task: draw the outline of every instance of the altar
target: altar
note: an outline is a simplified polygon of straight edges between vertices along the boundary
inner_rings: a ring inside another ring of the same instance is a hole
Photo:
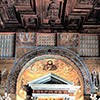
[[[30,82],[28,82],[28,86],[31,87],[32,91],[32,99],[35,100],[75,100],[75,94],[78,90],[80,87],[81,86],[74,86],[74,84],[66,80],[65,80],[58,76],[54,74],[50,73],[46,75]]]

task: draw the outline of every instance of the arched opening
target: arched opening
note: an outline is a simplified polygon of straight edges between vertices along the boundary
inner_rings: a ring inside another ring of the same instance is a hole
[[[57,47],[47,48],[43,47],[41,48],[37,48],[34,50],[28,53],[21,58],[17,61],[15,67],[14,65],[14,70],[13,68],[9,77],[8,84],[8,92],[13,93],[11,94],[16,93],[16,99],[19,100],[24,100],[26,98],[26,94],[22,87],[24,86],[22,85],[26,85],[31,81],[33,81],[39,78],[51,73],[56,75],[67,81],[71,82],[75,85],[73,86],[80,86],[80,89],[74,93],[75,97],[75,98],[79,98],[75,100],[83,100],[83,96],[86,94],[90,94],[92,92],[91,81],[90,76],[88,70],[85,65],[84,63],[76,54],[69,50],[61,47]],[[12,77],[14,81],[15,80],[13,83],[11,81]],[[51,65],[56,68],[52,68],[50,67]],[[49,63],[49,67],[48,65]]]

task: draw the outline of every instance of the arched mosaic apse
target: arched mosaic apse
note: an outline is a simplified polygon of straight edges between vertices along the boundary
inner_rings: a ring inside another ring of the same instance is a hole
[[[38,47],[34,49],[26,54],[20,58],[18,59],[20,60],[16,61],[15,65],[13,67],[9,76],[7,87],[8,92],[14,94],[16,93],[16,87],[17,81],[19,74],[25,65],[31,60],[36,57],[46,55],[56,55],[54,56],[58,55],[62,57],[64,57],[68,59],[75,64],[80,71],[82,75],[84,83],[84,94],[87,95],[85,94],[89,94],[94,91],[93,90],[91,79],[90,74],[87,68],[82,59],[80,59],[80,57],[76,54],[68,49],[67,49],[63,47]]]

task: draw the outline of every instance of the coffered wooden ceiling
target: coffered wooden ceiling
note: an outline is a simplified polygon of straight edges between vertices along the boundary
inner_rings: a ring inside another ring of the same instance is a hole
[[[99,33],[100,27],[100,0],[1,0],[0,3],[0,31],[39,31],[44,30],[48,32],[50,31],[54,32],[61,31],[69,31],[85,33]]]

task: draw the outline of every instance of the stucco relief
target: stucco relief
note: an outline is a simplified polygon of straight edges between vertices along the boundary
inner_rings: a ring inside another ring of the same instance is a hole
[[[35,45],[35,33],[31,33],[27,32],[29,33],[25,32],[20,32],[19,34],[18,32],[16,37],[17,43],[16,41],[17,46],[30,46]]]
[[[58,41],[59,45],[66,46],[68,48],[70,48],[75,47],[73,48],[78,47],[79,43],[79,34],[77,33],[71,33],[73,34],[67,33],[62,33],[60,34],[59,32],[58,36],[59,34],[59,38],[60,42],[59,43]]]

